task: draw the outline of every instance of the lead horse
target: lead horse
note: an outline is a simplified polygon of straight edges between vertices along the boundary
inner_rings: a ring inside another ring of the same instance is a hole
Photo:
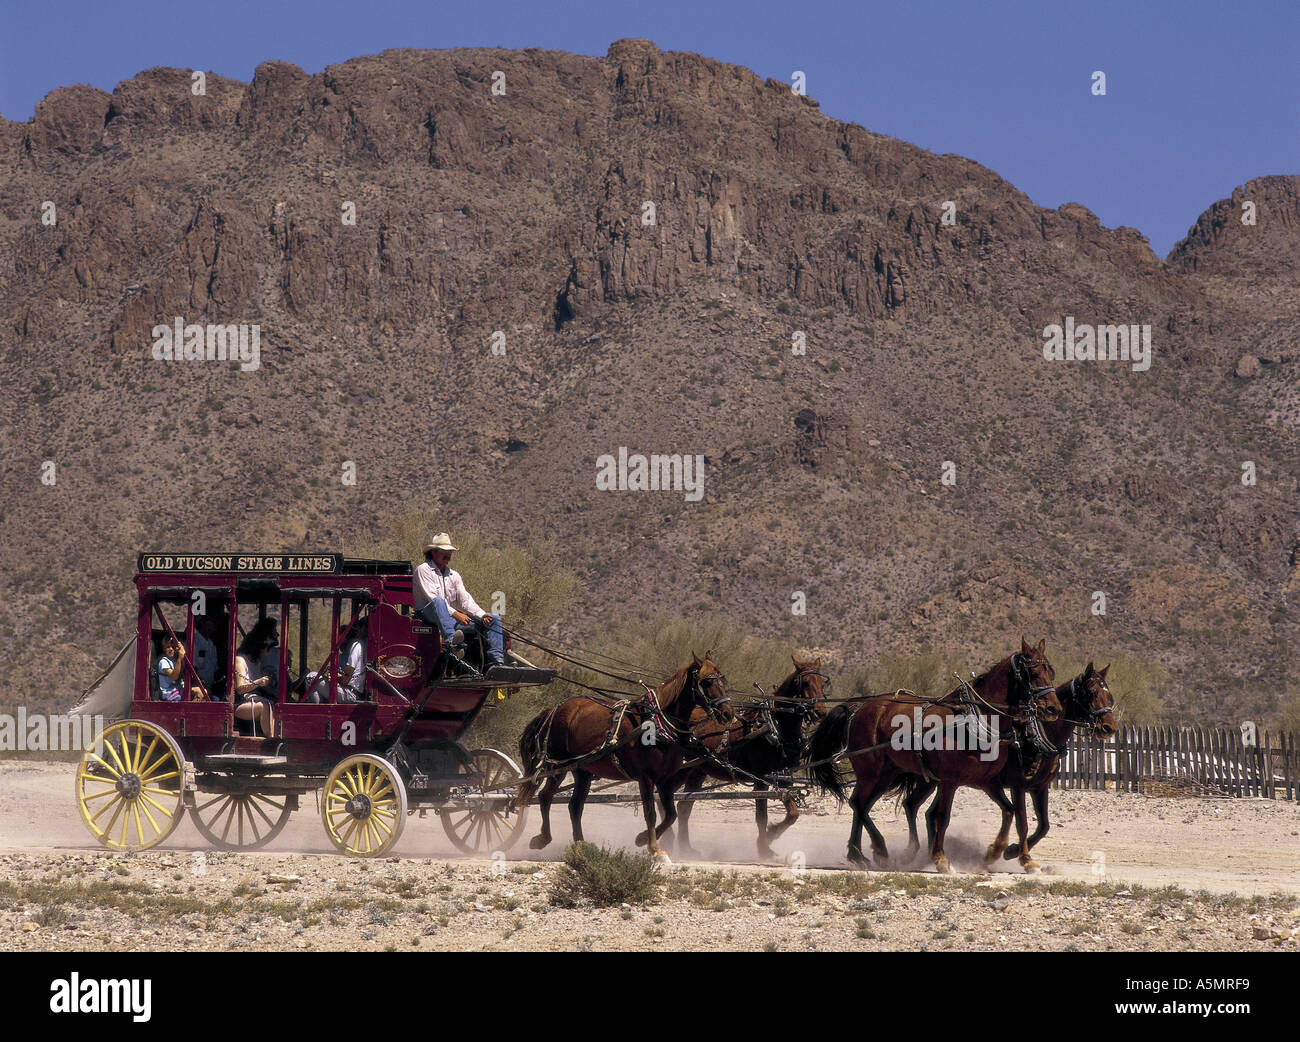
[[[854,811],[848,847],[848,860],[865,867],[868,863],[861,849],[861,829],[867,827],[874,856],[883,863],[889,856],[884,838],[869,816],[872,806],[885,794],[906,797],[922,784],[935,783],[941,792],[927,816],[931,837],[930,857],[939,871],[952,872],[943,844],[955,791],[962,786],[986,788],[1002,774],[1010,756],[1040,758],[1047,753],[1041,730],[1043,720],[1059,719],[1062,707],[1054,689],[1054,672],[1045,655],[1045,640],[1033,648],[1022,638],[1021,652],[1004,658],[986,673],[938,700],[925,700],[904,691],[870,697],[858,706],[843,704],[831,712],[812,735],[809,745],[814,780],[842,801],[846,798],[834,762],[847,752],[857,781],[849,799]],[[922,732],[944,738],[934,744],[922,739]]]
[[[700,709],[693,712],[690,726],[709,754],[686,771],[681,791],[698,792],[706,779],[751,784],[756,794],[755,817],[758,830],[757,846],[760,856],[774,857],[770,843],[785,832],[800,817],[797,803],[788,795],[782,799],[786,815],[781,822],[769,826],[767,793],[771,777],[793,771],[800,764],[805,720],[823,718],[827,711],[823,693],[829,680],[821,671],[821,658],[803,662],[792,656],[793,670],[761,705],[741,712],[728,730],[708,720]],[[694,803],[686,800],[681,806],[676,829],[676,851],[689,854],[694,853],[689,841],[689,818]]]
[[[717,720],[724,731],[735,723],[723,676],[708,651],[703,658],[697,656],[642,699],[611,703],[587,696],[574,696],[539,714],[526,727],[520,739],[520,757],[527,777],[520,787],[515,804],[522,808],[538,793],[543,827],[530,842],[531,849],[542,849],[551,842],[550,806],[565,774],[572,773],[574,781],[569,806],[574,841],[582,841],[582,812],[593,778],[637,781],[647,828],[635,840],[657,858],[665,856],[657,841],[677,818],[674,798],[687,748],[698,744],[688,725],[692,712],[697,708]],[[656,828],[655,793],[664,807],[664,820]]]
[[[1028,776],[1017,758],[1009,758],[1003,774],[985,791],[1004,812],[1000,830],[984,856],[985,864],[992,864],[1001,856],[1009,860],[1018,859],[1025,873],[1037,872],[1038,866],[1028,852],[1049,831],[1048,798],[1051,782],[1059,771],[1059,762],[1077,726],[1087,727],[1092,736],[1104,740],[1117,732],[1113,713],[1114,700],[1105,682],[1109,665],[1098,672],[1090,661],[1082,673],[1054,689],[1064,713],[1057,721],[1046,724],[1044,730],[1056,753],[1040,762],[1032,774]],[[935,788],[934,784],[917,782],[904,798],[903,804],[909,824],[909,855],[920,848],[915,821],[919,807]],[[1027,817],[1025,798],[1027,792],[1032,795],[1037,819],[1036,831],[1026,839]],[[1008,845],[1009,829],[1014,816],[1020,842]],[[1013,791],[1009,802],[1003,795],[1004,787]]]

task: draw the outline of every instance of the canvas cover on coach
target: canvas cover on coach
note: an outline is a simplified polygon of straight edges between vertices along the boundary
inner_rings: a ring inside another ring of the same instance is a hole
[[[101,714],[106,723],[124,719],[129,716],[134,690],[137,639],[134,635],[123,647],[111,664],[85,692],[76,706],[70,710],[70,714],[95,716]]]

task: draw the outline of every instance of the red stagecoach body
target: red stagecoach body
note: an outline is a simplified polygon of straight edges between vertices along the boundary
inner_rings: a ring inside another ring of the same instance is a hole
[[[224,848],[259,847],[279,832],[302,793],[325,787],[323,812],[329,837],[345,852],[370,856],[390,849],[408,811],[435,807],[456,846],[469,851],[516,838],[524,818],[506,807],[519,768],[495,749],[468,752],[457,743],[493,693],[552,680],[555,672],[514,663],[486,678],[449,675],[438,631],[413,612],[411,564],[405,562],[347,558],[337,554],[198,554],[142,553],[135,578],[138,596],[133,696],[127,721],[117,724],[106,754],[87,752],[78,775],[78,794],[87,826],[109,846],[152,846],[169,834],[183,804],[205,836]],[[268,617],[276,621],[279,643],[273,686],[275,734],[255,737],[251,723],[235,718],[235,651],[249,626]],[[153,636],[174,635],[186,648],[177,702],[160,700]],[[216,682],[205,692],[194,663],[197,627],[204,616],[216,618]],[[365,640],[365,676],[359,701],[340,699],[339,661],[357,638]],[[397,822],[365,819],[373,809],[357,796],[365,787]],[[161,819],[174,795],[178,812],[151,829],[155,814]],[[302,700],[311,688],[320,692],[320,704]]]

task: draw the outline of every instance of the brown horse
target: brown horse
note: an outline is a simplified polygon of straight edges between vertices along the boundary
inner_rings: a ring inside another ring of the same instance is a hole
[[[768,800],[760,795],[769,790],[768,778],[793,771],[801,759],[804,722],[811,717],[821,719],[827,711],[823,696],[828,679],[821,672],[820,658],[806,663],[791,657],[795,668],[763,704],[740,713],[729,730],[709,720],[701,709],[694,710],[691,719],[692,730],[715,759],[705,759],[686,770],[681,788],[685,792],[699,791],[706,779],[724,782],[750,783],[758,796],[755,803],[758,853],[764,857],[775,857],[770,844],[799,819],[798,805],[789,797],[784,798],[785,818],[778,824],[768,826]],[[681,853],[693,854],[689,839],[689,818],[694,802],[683,801],[679,811],[675,849]]]
[[[1027,777],[1022,763],[1015,757],[1008,758],[1003,775],[986,791],[1004,813],[1000,831],[985,853],[984,862],[989,865],[1002,856],[1009,860],[1018,858],[1025,872],[1036,872],[1039,868],[1028,852],[1049,830],[1048,797],[1051,782],[1059,771],[1059,761],[1077,726],[1086,726],[1094,736],[1104,740],[1117,732],[1113,711],[1114,701],[1104,679],[1109,667],[1097,672],[1090,661],[1082,674],[1056,688],[1055,693],[1063,708],[1063,714],[1058,720],[1044,725],[1044,733],[1057,752],[1039,763],[1031,776]],[[909,826],[909,855],[919,849],[916,820],[917,811],[936,786],[928,782],[918,782],[903,800]],[[1037,819],[1037,829],[1026,841],[1027,819],[1025,796],[1027,791],[1032,793]],[[1008,846],[1009,831],[1013,816],[1021,842]],[[1012,789],[1012,800],[1005,799],[1004,789]]]
[[[545,780],[523,782],[515,802],[522,808],[540,788],[541,832],[529,842],[532,849],[547,847],[552,838],[549,819],[550,806],[565,774],[572,773],[574,780],[569,805],[574,841],[582,841],[582,812],[593,778],[637,781],[647,828],[635,841],[648,847],[651,855],[664,856],[657,840],[677,819],[673,798],[687,749],[696,742],[686,723],[695,708],[720,720],[722,730],[734,724],[723,676],[709,653],[677,671],[654,692],[660,714],[657,721],[648,700],[612,704],[587,696],[572,697],[536,716],[519,739],[521,760],[526,774],[545,773]],[[657,791],[664,808],[665,820],[656,828],[655,795]]]
[[[1034,649],[1022,638],[1021,652],[1009,656],[972,682],[974,700],[964,700],[964,686],[933,703],[903,692],[871,697],[859,706],[841,705],[831,712],[813,734],[809,746],[815,780],[842,801],[846,798],[834,764],[846,748],[857,780],[851,798],[854,812],[848,847],[849,860],[864,867],[867,863],[859,844],[863,825],[869,832],[874,856],[884,862],[889,857],[885,839],[868,815],[873,804],[885,794],[907,796],[921,783],[938,782],[939,793],[926,818],[932,834],[930,856],[938,871],[953,871],[942,846],[956,790],[963,785],[986,789],[1001,775],[1010,756],[1021,756],[1019,724],[1034,743],[1041,742],[1041,720],[1059,718],[1062,709],[1053,687],[1054,673],[1045,655],[1045,640]]]

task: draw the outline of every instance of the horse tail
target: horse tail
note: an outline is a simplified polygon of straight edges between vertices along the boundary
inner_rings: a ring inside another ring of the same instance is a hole
[[[901,775],[880,794],[880,800],[895,796],[895,813],[902,809],[905,805],[918,790],[930,785],[919,775],[907,773]]]
[[[822,789],[831,793],[841,802],[845,802],[846,796],[837,772],[835,760],[846,750],[849,724],[856,706],[841,704],[827,714],[811,735],[808,745],[810,757],[814,764],[811,769],[812,778]]]
[[[541,749],[541,732],[550,710],[534,717],[523,731],[519,743],[520,762],[526,779],[520,783],[514,802],[515,809],[521,810],[528,805],[541,787],[541,783],[538,779],[531,777],[544,759],[545,750]]]

